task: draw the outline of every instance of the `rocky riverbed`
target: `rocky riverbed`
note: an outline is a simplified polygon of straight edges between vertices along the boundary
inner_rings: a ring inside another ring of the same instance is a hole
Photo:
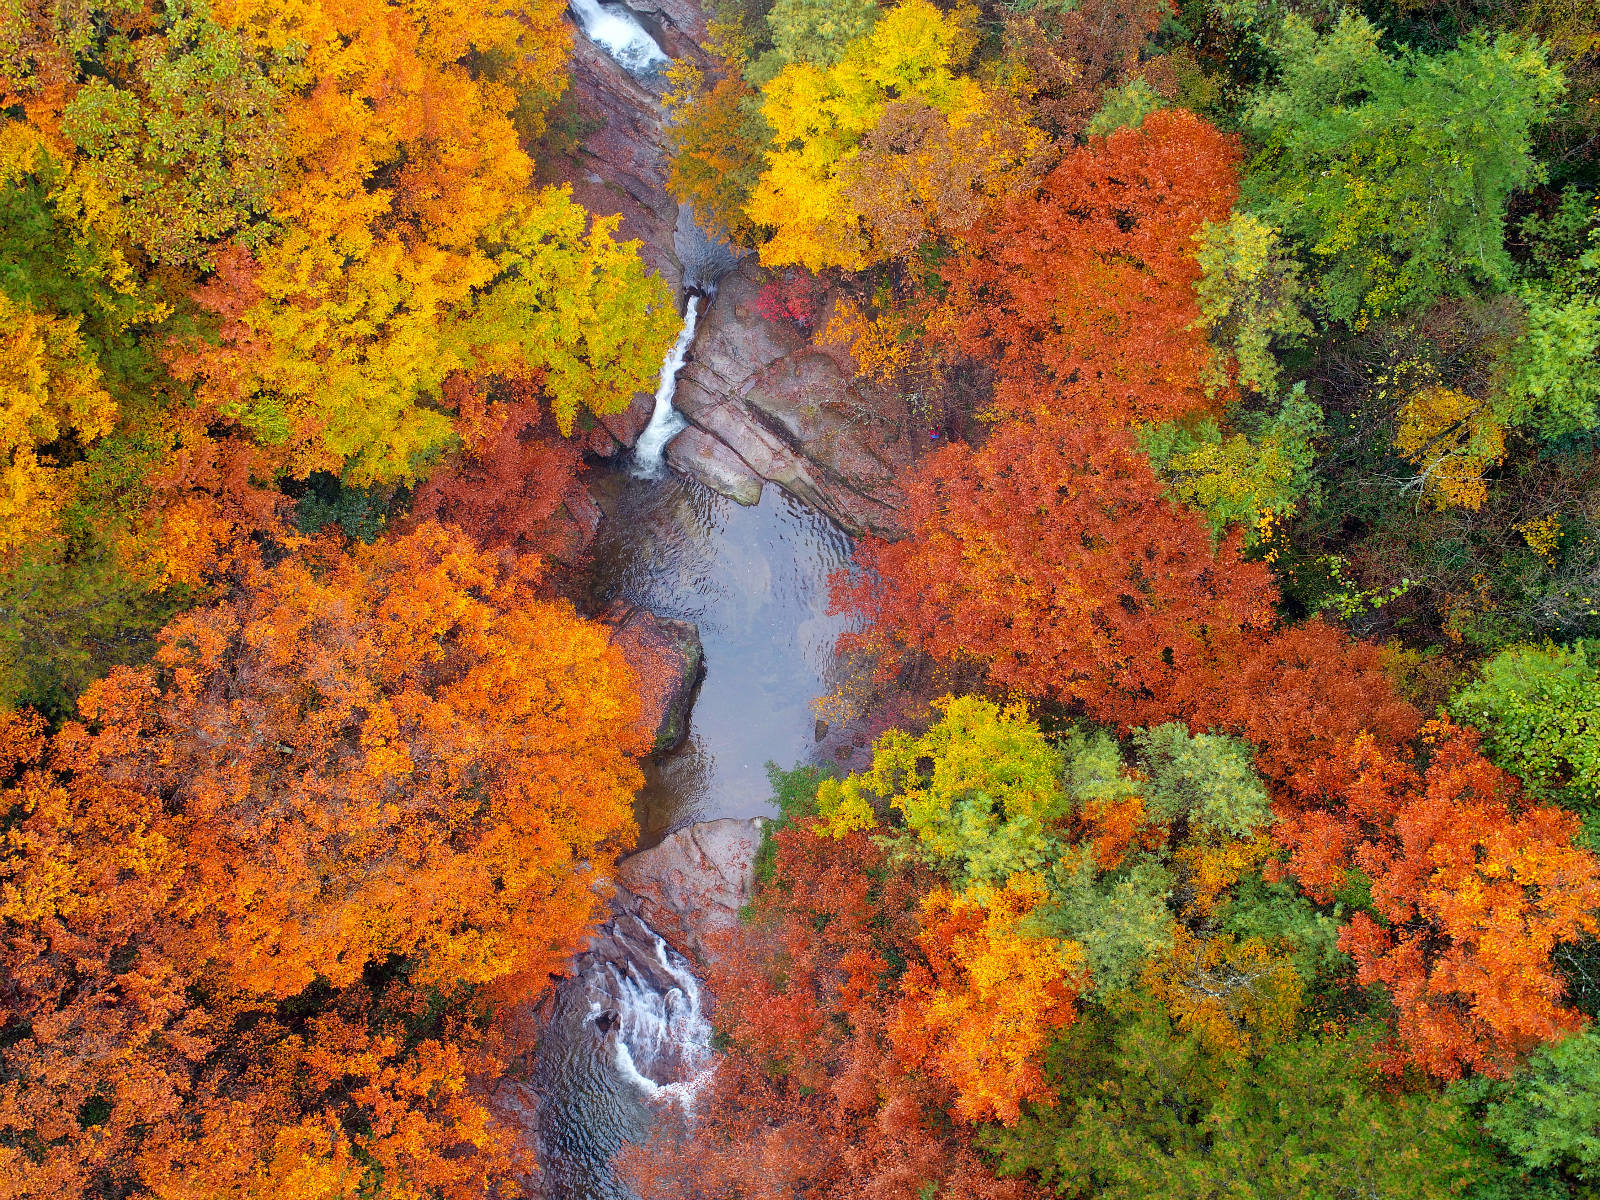
[[[707,936],[733,922],[751,894],[762,820],[721,819],[692,825],[620,863],[610,887],[609,917],[573,961],[568,975],[527,1018],[539,1024],[538,1058],[500,1081],[495,1097],[500,1111],[528,1129],[541,1169],[525,1181],[531,1193],[551,1200],[624,1200],[627,1192],[611,1175],[610,1160],[625,1142],[645,1136],[662,1105],[692,1107],[696,1092],[716,1066],[710,1045],[709,1000],[701,994],[695,973],[713,950]]]
[[[815,343],[797,323],[764,315],[761,294],[768,276],[754,261],[711,248],[666,189],[661,76],[631,74],[580,33],[575,38],[572,92],[588,134],[557,170],[592,213],[621,217],[621,236],[640,240],[644,258],[680,296],[687,285],[706,295],[706,306],[677,384],[676,406],[689,424],[668,446],[665,462],[684,480],[631,481],[626,472],[596,467],[590,488],[606,521],[593,545],[594,609],[645,683],[644,729],[656,744],[640,806],[647,848],[619,862],[614,879],[595,883],[608,895],[609,915],[553,992],[525,1017],[540,1028],[538,1058],[501,1080],[497,1100],[530,1131],[543,1165],[536,1187],[558,1200],[610,1200],[626,1195],[610,1174],[610,1155],[650,1129],[653,1103],[689,1104],[712,1064],[708,998],[700,994],[696,971],[750,897],[762,818],[742,816],[765,808],[764,756],[790,764],[819,749],[826,726],[812,720],[807,708],[826,678],[838,620],[826,612],[826,574],[846,562],[849,532],[892,532],[899,503],[896,456],[885,449],[847,357]],[[632,10],[667,55],[701,61],[704,17],[693,0],[655,0]],[[654,397],[641,392],[627,411],[605,417],[587,434],[587,451],[600,458],[623,459],[649,421]],[[698,732],[690,708],[705,671],[713,694]],[[715,818],[682,823],[682,810]],[[787,494],[779,506],[768,485]],[[834,298],[824,297],[820,325]]]

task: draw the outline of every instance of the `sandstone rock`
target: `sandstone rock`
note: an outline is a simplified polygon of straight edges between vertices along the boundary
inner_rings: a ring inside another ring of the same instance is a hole
[[[712,440],[731,450],[762,478],[776,481],[802,477],[805,473],[798,453],[757,419],[745,404],[728,395],[709,392],[694,378],[680,378],[676,406],[694,425],[679,439],[695,445],[695,434],[709,434]]]
[[[612,458],[625,448],[602,424],[598,423],[584,435],[581,443],[583,451],[587,454],[606,459]]]
[[[675,296],[682,290],[681,271],[672,247],[679,206],[667,191],[661,98],[666,86],[666,78],[636,79],[575,28],[570,69],[573,98],[581,114],[596,126],[561,173],[577,200],[596,215],[620,214],[619,239],[640,239],[645,263],[663,276]],[[704,20],[687,0],[661,0],[654,6],[639,4],[635,10],[669,55],[707,61],[697,42],[704,36]]]
[[[629,7],[638,15],[667,54],[676,59],[691,56],[702,58],[704,53],[700,46],[707,40],[706,15],[697,0],[633,0]]]
[[[665,752],[676,748],[686,739],[695,691],[705,671],[704,653],[698,631],[692,623],[657,616],[648,610],[616,603],[600,613],[600,620],[614,629],[612,640],[639,677],[642,701],[641,730],[652,740],[653,752]]]
[[[635,913],[683,951],[703,963],[709,950],[708,935],[737,923],[740,909],[749,902],[753,891],[755,858],[762,840],[763,818],[741,819],[725,818],[691,825],[672,834],[656,846],[622,860],[617,866],[618,906]]]
[[[710,435],[702,429],[690,427],[676,437],[666,448],[666,461],[670,466],[695,476],[712,489],[744,505],[752,505],[759,502],[763,487],[763,477],[756,472],[724,441]]]
[[[807,349],[791,354],[783,363],[790,370],[773,372],[753,380],[744,395],[747,404],[789,435],[793,442],[804,447],[804,454],[860,492],[877,493],[893,487],[892,467],[871,448],[876,436],[873,421],[860,404],[852,385],[829,356]]]
[[[586,544],[592,541],[598,532],[602,517],[602,512],[587,491],[576,490],[564,500],[564,507],[568,516],[582,532]]]
[[[599,528],[602,514],[587,490],[578,489],[564,499],[562,506],[552,513],[543,524],[540,532],[541,552],[556,562],[573,568],[585,562]]]
[[[747,262],[724,280],[718,296],[706,314],[679,383],[677,405],[692,423],[729,447],[761,477],[777,484],[856,531],[891,532],[898,528],[895,467],[871,448],[879,436],[862,395],[831,355],[813,347],[793,324],[761,317],[754,300],[760,289],[759,269]]]

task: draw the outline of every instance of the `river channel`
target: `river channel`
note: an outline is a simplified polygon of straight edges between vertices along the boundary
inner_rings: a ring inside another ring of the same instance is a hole
[[[816,718],[811,703],[835,685],[834,644],[843,624],[827,611],[827,576],[848,561],[851,540],[837,525],[769,484],[757,505],[743,507],[680,475],[645,480],[612,468],[591,478],[591,490],[606,515],[595,549],[594,585],[597,601],[620,599],[697,625],[706,654],[706,673],[691,713],[688,742],[675,753],[644,763],[647,781],[636,805],[644,848],[671,830],[693,821],[769,814],[766,762],[789,767],[808,758],[816,745]]]
[[[827,576],[848,561],[851,539],[835,523],[769,484],[756,505],[744,507],[679,474],[642,474],[629,462],[594,466],[588,483],[605,516],[594,550],[591,590],[596,607],[617,599],[698,626],[707,667],[691,713],[687,740],[678,750],[643,762],[646,781],[635,802],[643,849],[692,821],[772,814],[765,763],[789,767],[816,755],[818,729],[812,702],[835,686],[835,642],[843,620],[828,613]],[[712,1066],[707,1015],[689,964],[639,921],[619,919],[606,928],[605,947],[579,957],[576,974],[559,987],[541,1041],[535,1079],[542,1188],[549,1200],[626,1200],[628,1192],[613,1176],[609,1161],[625,1142],[643,1140],[655,1120],[654,1106],[671,1104],[692,1110],[696,1089]]]
[[[641,850],[694,821],[772,815],[767,763],[788,767],[815,758],[821,733],[813,703],[837,684],[834,648],[843,620],[828,613],[828,577],[850,560],[851,538],[834,522],[769,484],[755,505],[742,506],[665,467],[663,448],[687,423],[673,405],[678,370],[692,354],[697,319],[714,303],[717,278],[733,265],[732,252],[696,226],[685,208],[673,239],[686,289],[681,334],[662,366],[651,420],[633,453],[593,466],[587,482],[604,516],[594,547],[588,598],[593,612],[617,601],[697,626],[706,662],[683,746],[643,763],[646,781],[636,800]],[[698,1088],[715,1068],[706,1001],[689,963],[637,917],[618,911],[554,994],[531,1080],[541,1191],[550,1200],[624,1200],[628,1191],[612,1173],[611,1158],[626,1142],[644,1139],[664,1103],[692,1115]],[[573,18],[585,35],[640,82],[656,87],[667,57],[629,9],[606,0],[570,0]]]

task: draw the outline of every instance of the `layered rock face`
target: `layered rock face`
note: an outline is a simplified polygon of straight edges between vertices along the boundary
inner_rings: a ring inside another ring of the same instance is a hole
[[[755,503],[769,481],[834,518],[853,532],[892,533],[898,504],[894,466],[878,448],[867,404],[854,383],[848,361],[812,345],[791,322],[764,318],[757,306],[763,272],[749,258],[721,279],[679,380],[676,404],[692,424],[667,449],[667,463],[741,503]],[[701,258],[705,247],[685,232],[689,218],[668,192],[664,118],[660,105],[665,79],[636,79],[575,30],[572,88],[584,117],[604,124],[588,137],[564,171],[578,199],[595,214],[621,214],[621,236],[641,240],[643,258],[680,296],[686,281],[684,257]],[[703,64],[704,16],[693,0],[643,0],[631,7],[669,55]],[[628,411],[605,417],[591,435],[588,448],[604,457],[631,448],[648,420],[654,398],[641,391]]]
[[[572,187],[575,198],[596,215],[621,214],[620,238],[642,241],[645,263],[662,275],[676,295],[682,291],[682,270],[672,244],[678,217],[678,204],[666,191],[665,133],[661,100],[668,83],[662,76],[638,80],[574,27],[570,87],[584,120],[600,127],[586,137],[571,161],[560,164],[563,179]],[[705,36],[704,17],[694,0],[655,0],[653,6],[635,5],[632,9],[670,57],[706,63],[699,44]]]
[[[717,298],[705,316],[689,360],[680,375],[675,404],[691,423],[738,457],[752,476],[777,484],[854,532],[893,533],[899,500],[892,463],[879,451],[869,404],[853,382],[847,362],[809,342],[792,322],[767,319],[758,310],[761,270],[749,261],[723,280]],[[716,488],[693,442],[668,460]]]

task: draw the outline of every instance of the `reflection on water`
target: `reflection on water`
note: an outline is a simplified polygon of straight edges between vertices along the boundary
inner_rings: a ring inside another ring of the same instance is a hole
[[[815,744],[815,716],[810,703],[835,683],[833,647],[844,619],[827,615],[827,575],[847,562],[851,540],[838,526],[769,485],[758,505],[745,508],[683,477],[639,481],[618,470],[599,468],[590,484],[607,516],[595,548],[594,595],[597,603],[620,597],[663,615],[696,623],[706,651],[707,673],[692,713],[689,740],[679,752],[646,767],[647,781],[638,803],[643,846],[688,822],[725,816],[744,817],[770,812],[764,763],[770,759],[785,767],[808,759]]]

